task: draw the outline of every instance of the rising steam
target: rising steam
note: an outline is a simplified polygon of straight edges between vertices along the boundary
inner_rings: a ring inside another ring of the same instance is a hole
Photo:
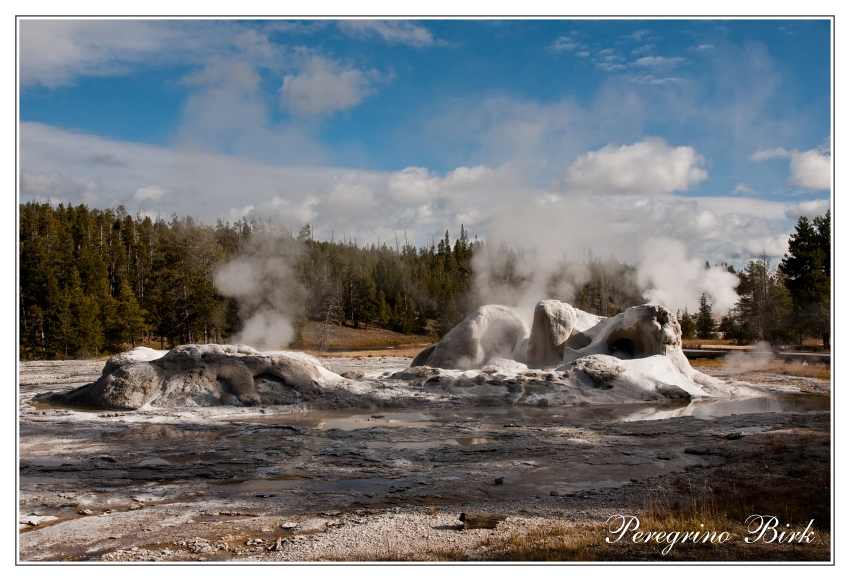
[[[294,321],[302,315],[306,291],[300,281],[296,270],[297,261],[303,251],[303,245],[288,236],[261,233],[254,235],[235,257],[220,267],[214,275],[214,282],[219,293],[237,300],[239,316],[243,323],[242,329],[232,336],[232,342],[246,344],[261,350],[278,350],[286,347],[295,337]]]

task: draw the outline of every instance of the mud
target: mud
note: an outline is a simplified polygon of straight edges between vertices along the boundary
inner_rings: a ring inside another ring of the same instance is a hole
[[[299,411],[277,407],[229,407],[121,412],[63,408],[29,402],[34,394],[69,389],[98,379],[103,362],[21,363],[20,383],[19,558],[25,561],[103,560],[109,561],[308,560],[392,557],[398,546],[473,550],[488,532],[458,530],[459,512],[500,512],[511,515],[504,527],[522,527],[544,518],[593,519],[636,502],[677,475],[698,475],[722,465],[735,454],[758,453],[764,435],[807,429],[829,434],[829,397],[802,393],[780,381],[751,384],[764,396],[736,401],[675,401],[637,405],[565,406],[466,406],[426,399],[403,409]],[[410,358],[326,358],[321,363],[339,374],[350,371],[376,377],[406,370]],[[282,550],[269,552],[279,536]]]

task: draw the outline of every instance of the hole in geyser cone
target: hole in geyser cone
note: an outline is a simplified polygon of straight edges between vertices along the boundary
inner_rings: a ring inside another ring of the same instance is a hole
[[[620,351],[626,353],[630,358],[635,356],[636,348],[635,342],[630,339],[626,338],[620,338],[614,342],[612,351]]]
[[[254,376],[254,382],[258,391],[262,389],[276,390],[285,389],[293,389],[291,385],[290,387],[283,378],[268,372],[265,372],[258,375]]]

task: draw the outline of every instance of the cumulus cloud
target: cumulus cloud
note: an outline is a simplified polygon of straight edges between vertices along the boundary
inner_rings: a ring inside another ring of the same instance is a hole
[[[426,28],[408,21],[394,20],[381,21],[373,20],[345,20],[338,23],[338,27],[347,34],[354,36],[378,36],[388,43],[394,43],[417,47],[433,45],[446,45],[444,41],[435,40],[432,33]]]
[[[335,61],[316,55],[309,58],[299,73],[286,75],[281,90],[281,102],[283,107],[300,114],[314,115],[331,113],[338,110],[344,110],[360,103],[366,97],[376,91],[370,84],[378,78],[377,70],[364,71],[354,68],[345,68]]]
[[[831,154],[818,149],[814,149],[802,152],[795,150],[787,150],[782,148],[767,150],[759,150],[750,157],[754,161],[762,161],[777,157],[790,159],[790,173],[787,180],[788,184],[812,190],[831,190]]]
[[[791,156],[789,183],[804,188],[816,190],[829,190],[831,186],[831,155],[823,153],[817,150],[810,150]]]
[[[670,147],[663,139],[648,139],[631,145],[618,146],[610,144],[597,151],[590,152],[580,157],[570,166],[562,180],[564,186],[570,189],[618,193],[650,193],[682,191],[707,178],[707,172],[700,167],[705,161],[691,146]]]

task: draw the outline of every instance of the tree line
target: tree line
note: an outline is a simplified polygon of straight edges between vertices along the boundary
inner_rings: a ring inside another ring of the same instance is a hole
[[[224,342],[241,327],[244,315],[234,297],[222,295],[213,283],[216,271],[233,258],[276,260],[287,267],[295,289],[288,298],[287,308],[300,330],[308,320],[358,328],[386,328],[403,333],[442,336],[482,303],[482,296],[474,291],[475,257],[486,251],[497,258],[480,264],[499,265],[481,273],[489,286],[519,289],[529,282],[516,266],[524,257],[504,245],[489,248],[462,227],[454,241],[449,234],[427,246],[417,247],[406,240],[358,246],[356,240],[314,241],[310,225],[303,225],[296,235],[268,221],[244,219],[207,226],[189,216],[166,219],[129,215],[123,207],[104,210],[31,202],[19,205],[19,354],[22,359],[86,357],[122,351],[141,344],[163,348],[189,343]],[[756,262],[740,273],[741,310],[727,314],[735,338],[774,338],[779,328],[806,334],[821,333],[824,319],[829,328],[829,304],[822,301],[824,283],[829,295],[829,214],[804,227],[802,218],[789,256],[778,269]],[[564,263],[550,278],[545,292],[555,298],[569,292],[576,307],[606,317],[643,302],[632,265],[587,255],[578,260]],[[777,280],[791,301],[780,300]],[[824,231],[827,237],[826,256],[822,252]],[[574,280],[576,271],[581,271],[580,284]],[[813,271],[808,265],[814,259],[818,265]]]
[[[738,271],[726,264],[720,266],[738,276],[739,282],[736,291],[739,297],[734,307],[727,310],[718,326],[707,297],[703,295],[697,312],[692,315],[685,311],[677,314],[685,338],[712,339],[720,334],[743,345],[759,341],[802,343],[805,337],[819,338],[824,346],[830,347],[831,313],[831,214],[829,210],[824,216],[816,216],[811,222],[806,216],[800,217],[789,241],[789,249],[779,264],[773,265],[765,252]]]

